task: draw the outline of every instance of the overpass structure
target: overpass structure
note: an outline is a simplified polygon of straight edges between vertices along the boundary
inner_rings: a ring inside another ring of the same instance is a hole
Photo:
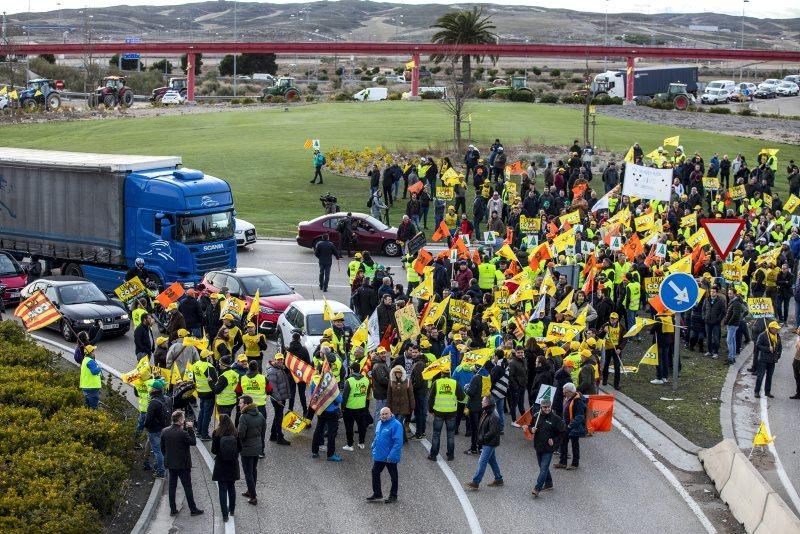
[[[187,65],[194,65],[196,54],[216,55],[222,54],[261,53],[318,55],[344,54],[406,56],[413,60],[411,94],[418,96],[420,56],[436,54],[499,57],[530,57],[594,59],[605,58],[625,58],[627,67],[626,96],[629,100],[633,98],[635,58],[662,59],[729,60],[756,61],[777,61],[800,64],[800,50],[721,49],[701,48],[676,48],[588,45],[520,44],[446,45],[427,43],[395,42],[378,43],[373,42],[153,42],[131,43],[118,42],[13,44],[13,54],[20,55],[56,54],[81,56],[90,52],[94,54],[138,53],[144,55],[187,54]],[[187,68],[187,100],[194,100],[195,76],[193,68]]]

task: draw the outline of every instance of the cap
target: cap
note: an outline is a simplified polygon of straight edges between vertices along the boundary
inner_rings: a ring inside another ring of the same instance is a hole
[[[338,312],[340,313],[336,313],[333,317],[333,321],[344,320],[344,313],[342,312]]]
[[[178,309],[178,305],[177,302],[173,302],[168,305],[166,309],[169,311],[177,310]]]
[[[385,353],[387,352],[386,348],[382,346],[379,346],[376,351],[378,354]]]
[[[237,356],[237,362],[247,362],[248,360],[247,356],[243,353],[242,353]]]
[[[594,338],[589,338],[585,341],[588,346],[592,347],[596,347],[597,343],[597,340]]]
[[[249,321],[246,326],[249,328],[251,328],[249,327],[255,328],[256,324],[251,321]]]
[[[333,336],[333,332],[332,328],[326,328],[323,332],[323,337],[331,337]]]
[[[170,339],[166,336],[161,336],[156,339],[156,345],[159,345],[167,343],[169,340]]]
[[[591,358],[592,354],[591,350],[585,349],[580,352],[581,357],[585,359]]]
[[[768,324],[768,328],[773,329],[771,328],[780,329],[780,324],[776,321],[772,321]]]
[[[612,312],[609,317],[612,318],[618,319],[619,318],[619,314],[616,312]]]
[[[354,258],[357,259],[363,259],[363,255],[359,252],[357,252],[354,254]]]
[[[206,359],[213,355],[213,353],[212,351],[207,349],[204,349],[200,351],[200,358],[205,359]]]
[[[573,368],[575,366],[575,362],[573,360],[567,359],[568,360],[564,360],[563,365],[567,367]]]
[[[571,341],[569,347],[570,350],[572,351],[576,351],[580,349],[580,342],[576,341]]]
[[[425,338],[421,340],[419,344],[420,348],[429,348],[432,346],[430,341],[426,338]]]
[[[459,352],[463,352],[467,347],[465,344],[458,344],[456,347]]]
[[[183,329],[179,329],[177,332],[178,337],[186,337],[190,335],[190,333],[188,330],[181,328]]]
[[[453,336],[453,340],[456,341],[460,341],[462,340],[462,336],[459,334],[454,334]]]
[[[157,379],[152,379],[147,381],[147,385],[152,389],[161,390],[163,390],[166,384],[165,380],[162,378],[155,378]]]
[[[224,320],[228,320],[232,321],[234,320],[234,316],[232,314],[228,313],[227,313],[223,315],[222,319]]]
[[[90,354],[94,352],[96,348],[96,346],[92,345],[85,345],[83,351],[84,349],[84,354]]]
[[[284,360],[285,358],[283,354],[281,353],[276,353],[273,358],[275,360]]]

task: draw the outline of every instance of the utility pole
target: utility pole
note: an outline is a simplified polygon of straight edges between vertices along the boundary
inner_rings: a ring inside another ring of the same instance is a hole
[[[740,49],[744,49],[744,27],[745,5],[747,3],[749,3],[749,0],[743,0],[742,6],[741,29],[741,42]],[[743,66],[740,65],[740,82],[742,81],[743,73]]]
[[[234,49],[233,58],[233,93],[234,97],[237,96],[237,56],[236,49]],[[234,43],[238,42],[237,11],[237,6],[238,2],[235,0],[234,3]]]

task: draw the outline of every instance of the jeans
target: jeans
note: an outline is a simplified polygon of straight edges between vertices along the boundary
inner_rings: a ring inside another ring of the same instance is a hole
[[[86,407],[90,409],[97,409],[99,403],[100,393],[100,389],[83,389],[82,391],[84,396],[85,402]]]
[[[214,396],[207,398],[199,398],[198,430],[200,437],[204,437],[209,436],[209,428],[214,408]]]
[[[325,264],[319,263],[319,288],[324,291],[327,291],[328,286],[330,277],[330,273],[332,264]]]
[[[374,421],[376,422],[380,420],[380,410],[387,405],[387,399],[374,399],[375,404]]]
[[[732,363],[735,362],[737,351],[737,347],[736,343],[737,337],[737,332],[739,327],[737,323],[737,325],[728,325],[727,328],[727,338],[726,336],[728,354],[727,357],[728,361]]]
[[[783,295],[777,294],[775,299],[776,303],[775,311],[776,315],[777,322],[788,322],[789,304],[791,299],[791,295]]]
[[[480,219],[476,217],[474,217],[472,223],[473,221],[473,226],[475,238],[475,242],[476,241],[482,240],[482,236],[480,228]]]
[[[544,486],[552,487],[553,483],[550,471],[550,466],[553,456],[553,452],[547,452],[541,453],[536,451],[537,461],[540,470],[536,481],[535,488],[537,491],[541,491]]]
[[[491,467],[495,480],[499,481],[503,480],[499,465],[496,456],[496,447],[484,445],[482,447],[477,469],[472,481],[476,484],[480,484],[486,470],[487,464]]]
[[[146,412],[140,412],[138,417],[137,424],[135,432],[135,435],[138,436],[144,429],[144,425],[146,418]]]
[[[320,445],[322,445],[323,439],[327,436],[327,457],[330,457],[336,453],[335,448],[335,440],[338,429],[338,414],[323,412],[318,418],[317,425],[314,432],[312,440],[312,453],[318,454]]]
[[[160,446],[161,431],[157,432],[148,432],[148,437],[152,453],[155,459],[155,470],[157,475],[163,476],[165,472],[164,467],[164,458]]]
[[[423,225],[426,230],[427,228],[427,221],[429,209],[429,207],[421,207],[420,210],[421,211],[420,216],[423,222]]]
[[[628,310],[626,310],[626,312],[627,328],[630,329],[635,323],[636,318],[638,311]],[[638,334],[637,337],[639,337]]]
[[[446,428],[447,450],[447,457],[451,459],[454,455],[455,441],[455,418],[451,417],[447,419],[444,419],[438,416],[434,416],[430,451],[429,456],[434,457],[438,455],[440,447],[440,436],[443,424]]]
[[[757,372],[755,388],[755,393],[760,393],[762,382],[764,379],[766,373],[766,380],[764,384],[764,390],[767,395],[771,394],[772,378],[775,367],[775,363],[766,363],[759,360],[757,367]]]
[[[393,199],[397,199],[398,197],[400,181],[398,180],[394,180],[392,185]]]
[[[510,386],[510,415],[512,422],[517,420],[516,413],[518,409],[520,417],[525,412],[524,405],[525,388],[518,388],[514,386]]]
[[[270,430],[270,439],[271,441],[283,439],[284,435],[282,429],[282,424],[284,408],[283,405],[273,400],[271,401],[275,414]],[[262,413],[265,417],[266,422],[266,407]],[[263,449],[263,439],[262,441],[262,451]]]
[[[196,338],[202,338],[203,336],[203,332],[202,327],[195,327],[189,329],[191,335]]]
[[[296,390],[300,400],[300,404],[302,408],[302,412],[306,413],[307,409],[306,394],[305,396],[306,386],[306,382],[294,383],[293,379],[290,383],[290,398],[288,402],[288,406],[290,411],[294,409],[295,397],[295,392]]]
[[[567,450],[570,443],[572,444],[572,458],[571,465],[575,467],[579,467],[580,454],[579,437],[570,437],[563,437],[560,446],[560,456],[559,463],[565,466],[567,459]]]
[[[352,447],[354,438],[354,423],[357,425],[359,437],[359,444],[364,444],[367,427],[367,408],[357,409],[353,409],[343,408],[343,417],[345,429],[347,445]]]
[[[256,498],[257,470],[258,460],[259,460],[258,456],[240,456],[248,493],[251,498]]]
[[[176,497],[177,484],[179,478],[183,488],[190,511],[198,510],[193,497],[193,491],[191,477],[191,469],[169,469],[169,478],[168,495],[170,508],[171,512],[177,512]]]
[[[415,407],[414,411],[416,423],[416,431],[415,436],[419,437],[424,435],[426,430],[427,406],[427,390],[414,390],[415,403]]]
[[[411,220],[415,227],[419,229],[420,227],[420,219],[418,214],[412,214],[411,216]]]
[[[708,324],[707,322],[706,327],[707,351],[713,354],[718,355],[719,351],[721,332],[720,324]]]
[[[499,426],[501,431],[503,431],[504,425],[504,412],[505,398],[501,398],[494,395],[491,396],[495,401],[496,407],[496,411],[498,415],[499,419]]]
[[[319,178],[319,184],[323,183],[323,178],[321,172],[321,166],[315,166],[315,173],[311,183],[317,182],[316,181],[316,179]]]
[[[221,512],[224,518],[226,518],[235,511],[236,498],[235,481],[218,481],[218,489]]]
[[[398,476],[397,463],[390,462],[374,461],[372,469],[372,481],[373,495],[378,497],[382,496],[381,479],[381,473],[385,467],[389,473],[391,481],[390,496],[396,497],[398,490]]]

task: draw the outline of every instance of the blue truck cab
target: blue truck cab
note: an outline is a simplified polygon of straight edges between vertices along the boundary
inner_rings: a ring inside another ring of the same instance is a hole
[[[95,282],[102,291],[111,292],[123,282],[127,270],[133,266],[136,258],[144,258],[146,270],[164,287],[176,281],[188,285],[198,283],[209,270],[236,268],[235,212],[230,186],[222,179],[205,174],[201,171],[181,167],[181,158],[92,154],[0,148],[0,247],[48,261],[52,268],[61,268],[64,275],[83,276]],[[32,204],[30,199],[38,199],[39,205]]]

